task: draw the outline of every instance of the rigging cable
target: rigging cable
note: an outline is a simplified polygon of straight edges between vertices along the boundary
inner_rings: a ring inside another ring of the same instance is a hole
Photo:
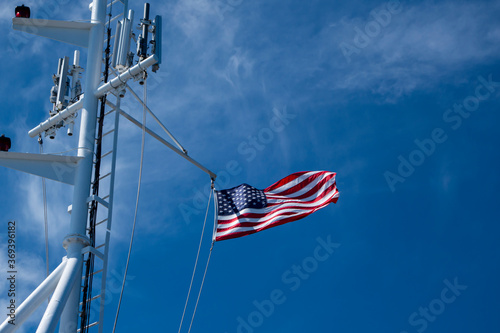
[[[136,201],[134,217],[131,236],[127,259],[119,300],[116,314],[112,332],[114,333],[116,329],[119,313],[123,295],[127,275],[131,254],[131,253],[135,231],[137,216],[139,201],[141,185],[143,164],[144,154],[145,138],[146,130],[146,118],[147,110],[146,112],[147,96],[147,80],[144,80],[144,99],[143,112],[142,133],[141,150],[140,163],[138,185]]]
[[[43,194],[44,216],[44,220],[45,238],[45,242],[46,264],[46,271],[47,277],[48,277],[50,273],[49,266],[49,258],[48,237],[48,228],[47,207],[46,186],[45,178],[43,176],[42,178],[42,190]],[[38,142],[39,144],[40,154],[43,154],[43,140],[41,136],[42,135],[39,135]],[[50,296],[49,299],[50,301]]]
[[[205,279],[207,271],[211,256],[213,248],[214,243],[212,241],[212,245],[209,254],[202,281],[199,292],[197,298],[194,311],[192,316],[191,321],[189,328],[188,333],[192,330],[191,329],[193,323],[197,308],[201,293]]]
[[[217,210],[217,204],[215,204],[214,215],[214,230],[212,238],[212,242],[210,250],[202,280],[195,306],[188,331],[188,333],[190,333],[191,329],[195,316],[198,304],[202,290],[204,283],[210,260],[215,241],[215,237],[216,225],[217,222],[216,218]],[[213,179],[212,182],[212,193],[214,190],[213,183]],[[214,202],[216,202],[215,198],[215,194],[214,197]]]
[[[196,257],[193,271],[189,288],[181,320],[178,332],[179,333],[181,332],[181,330],[185,314],[187,306],[189,300],[195,274],[197,267],[200,251],[204,234],[205,227],[209,209],[210,205],[210,202],[212,194],[214,187],[214,180],[212,179],[211,189],[210,194],[208,201],[207,208],[201,234],[200,239],[199,245]]]

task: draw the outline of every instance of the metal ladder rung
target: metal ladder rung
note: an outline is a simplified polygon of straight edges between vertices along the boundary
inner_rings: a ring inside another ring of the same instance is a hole
[[[104,44],[107,44],[107,40],[109,39],[105,38],[104,40]],[[111,34],[110,39],[112,39],[117,35],[115,34],[116,35],[112,35]]]
[[[105,117],[106,116],[110,114],[115,111],[115,109],[111,109],[111,110],[105,113]]]
[[[99,325],[99,321],[97,321],[95,322],[90,324],[85,327],[86,328],[90,328],[97,325],[98,323]],[[78,330],[77,328],[77,332],[81,332],[81,331],[80,327]]]
[[[105,246],[107,244],[105,243],[102,244],[94,248],[98,249]]]
[[[92,275],[96,275],[102,272],[103,272],[104,269],[99,269],[101,270],[96,271],[90,274]],[[82,281],[85,279],[85,275],[82,275]],[[82,289],[85,287],[81,285],[81,289]]]
[[[89,204],[93,201],[95,201],[103,206],[107,209],[109,206],[109,202],[107,202],[97,195],[92,195],[87,199],[87,203],[89,203]]]
[[[99,321],[95,321],[97,322],[92,323],[85,327],[88,328],[98,325],[96,324],[99,324]]]
[[[112,18],[110,22],[110,23],[117,19],[121,16],[122,16],[122,14],[118,14],[118,15]],[[108,38],[105,38],[103,42],[104,45],[106,45],[108,40]],[[115,35],[111,35],[110,38],[110,40],[114,39],[116,35],[115,33]]]
[[[111,130],[103,134],[102,133],[102,137],[104,137],[110,134],[111,133],[112,133],[116,130],[112,129]]]
[[[109,194],[105,196],[101,199],[105,200],[109,198],[111,196]]]
[[[107,156],[113,152],[113,150],[112,150],[108,152],[102,155],[101,154],[101,159]]]
[[[120,0],[115,0],[113,1],[108,4],[107,3],[107,7],[109,7],[118,2],[123,2]],[[119,15],[121,15],[120,13]]]
[[[113,22],[122,16],[124,15],[121,13],[115,16],[116,17],[111,18],[110,23]]]
[[[97,225],[94,226],[97,226],[109,220],[107,219],[109,218],[106,218],[102,220],[95,224]]]
[[[102,296],[100,295],[102,294],[99,294],[95,296],[90,299],[87,299],[87,302],[91,301],[90,302]],[[84,303],[82,302],[78,303],[81,305]]]
[[[111,175],[111,172],[108,173],[103,176],[98,179],[101,180]]]

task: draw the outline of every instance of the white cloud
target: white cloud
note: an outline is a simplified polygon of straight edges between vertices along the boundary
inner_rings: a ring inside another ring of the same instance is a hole
[[[394,100],[415,90],[432,88],[448,76],[468,66],[495,61],[500,51],[500,26],[497,19],[500,8],[498,3],[490,2],[481,4],[449,1],[438,4],[427,2],[415,4],[403,3],[402,11],[392,15],[389,23],[384,26],[378,24],[379,32],[368,36],[370,27],[378,25],[372,15],[361,18],[342,18],[341,23],[335,22],[322,32],[318,43],[322,42],[335,53],[331,60],[327,60],[339,75],[333,80],[328,80],[324,83],[334,89],[361,90],[368,90],[387,97],[389,101]],[[379,12],[384,7],[377,7],[374,11]],[[358,33],[356,29],[360,29],[364,34]],[[346,49],[346,44],[353,48]]]
[[[221,73],[215,70],[217,75],[221,75],[231,86],[235,88],[239,86],[238,81],[241,79],[248,79],[249,75],[251,77],[254,60],[250,58],[246,52],[243,52],[241,48],[237,48],[232,56],[229,57],[227,64],[223,72]],[[240,92],[241,94],[241,89],[238,89]]]
[[[212,22],[216,21],[218,17],[216,7],[214,7],[212,2],[207,0],[181,0],[175,5],[173,17],[175,24],[179,26],[188,38],[195,38],[205,33],[210,26]]]

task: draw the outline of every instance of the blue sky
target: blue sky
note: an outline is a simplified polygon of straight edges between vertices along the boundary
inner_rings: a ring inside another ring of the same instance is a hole
[[[215,245],[192,332],[392,332],[396,333],[498,331],[500,261],[497,193],[499,160],[500,52],[499,1],[323,1],[176,0],[151,2],[151,15],[163,15],[163,62],[159,73],[149,76],[148,105],[194,157],[219,175],[218,190],[246,183],[261,189],[294,172],[309,170],[336,171],[340,201],[300,221]],[[206,206],[209,177],[152,139],[147,137],[143,179],[134,248],[117,331],[177,331],[189,285]],[[17,2],[7,0],[0,10],[0,37],[5,50],[0,56],[2,65],[0,131],[13,139],[12,151],[37,153],[39,144],[26,133],[48,117],[50,87],[59,57],[72,56],[74,47],[13,31],[10,19]],[[45,277],[45,263],[41,179],[3,168],[0,172],[2,226],[0,239],[5,240],[8,220],[17,220],[20,299],[26,297]],[[112,328],[133,219],[140,151],[141,131],[122,118],[117,170],[115,211],[110,262],[110,304],[107,309],[106,328]],[[65,253],[60,243],[67,232],[72,187],[47,181],[51,269],[55,268]],[[29,1],[33,17],[56,19],[85,20],[90,17],[86,2],[54,1]],[[55,153],[77,147],[77,135],[70,138],[60,132],[54,141],[45,140],[45,151]],[[210,245],[211,234],[206,232],[195,286],[199,286]],[[123,108],[139,119],[143,109],[127,95]],[[20,331],[33,332],[43,310]],[[0,308],[5,309],[7,285],[0,285]],[[183,332],[187,332],[195,298],[189,304]],[[7,251],[1,242],[2,282]],[[130,2],[139,18],[143,3]],[[213,204],[206,227],[212,229]],[[150,117],[147,125],[161,133]]]

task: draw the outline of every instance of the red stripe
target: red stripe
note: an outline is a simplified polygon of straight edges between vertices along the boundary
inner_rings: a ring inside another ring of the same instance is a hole
[[[326,196],[334,195],[338,192],[336,188],[336,184],[335,183],[330,186],[323,192],[317,197],[313,199],[315,200],[306,201],[291,199],[284,198],[284,202],[274,203],[269,203],[267,207],[276,207],[274,209],[266,213],[246,213],[239,215],[234,218],[230,220],[220,220],[218,224],[227,224],[233,222],[238,219],[243,218],[257,218],[262,219],[269,215],[274,214],[281,209],[301,209],[303,210],[308,209],[312,209],[315,207],[299,207],[289,206],[281,208],[280,206],[287,204],[293,203],[306,204],[312,204],[321,200]],[[324,203],[336,202],[337,197],[332,199]]]
[[[336,176],[335,175],[330,173],[325,177],[323,175],[327,172],[323,172],[321,173],[317,173],[312,175],[305,179],[301,182],[294,186],[290,188],[278,193],[274,193],[273,195],[281,195],[285,196],[287,195],[291,195],[301,190],[317,180],[319,178],[324,177],[324,179],[320,180],[317,184],[323,184],[330,179]],[[270,192],[267,188],[264,192]],[[318,189],[318,186],[313,187]],[[286,183],[282,185],[282,186],[286,184]]]
[[[309,171],[306,171],[302,172],[298,172],[290,175],[282,179],[265,189],[264,191],[271,191],[280,187],[292,181],[306,173],[311,172]]]
[[[335,182],[333,183],[325,189],[321,190],[324,192],[320,192],[321,187],[322,187],[333,177],[329,177],[323,179],[319,182],[307,192],[302,194],[303,195],[295,196],[289,200],[292,200],[308,198],[319,192],[322,193],[326,192],[333,186],[331,185],[336,186]],[[282,199],[279,197],[284,197],[284,199],[289,199],[284,196],[287,195],[291,195],[288,193],[284,194],[280,193],[281,194],[275,194],[269,195],[270,198],[275,199]],[[302,186],[298,189],[293,191],[294,193],[300,190],[306,186]],[[289,190],[296,188],[294,187]],[[306,184],[304,185],[308,185],[310,184]],[[302,185],[302,182],[301,184],[298,185]]]
[[[216,237],[216,241],[224,240],[229,239],[240,237],[258,232],[264,230],[287,223],[298,220],[307,216],[311,214],[309,213],[305,213],[300,216],[295,216],[277,221],[274,222],[261,229],[255,230],[256,229],[246,231],[231,233],[221,236]]]

